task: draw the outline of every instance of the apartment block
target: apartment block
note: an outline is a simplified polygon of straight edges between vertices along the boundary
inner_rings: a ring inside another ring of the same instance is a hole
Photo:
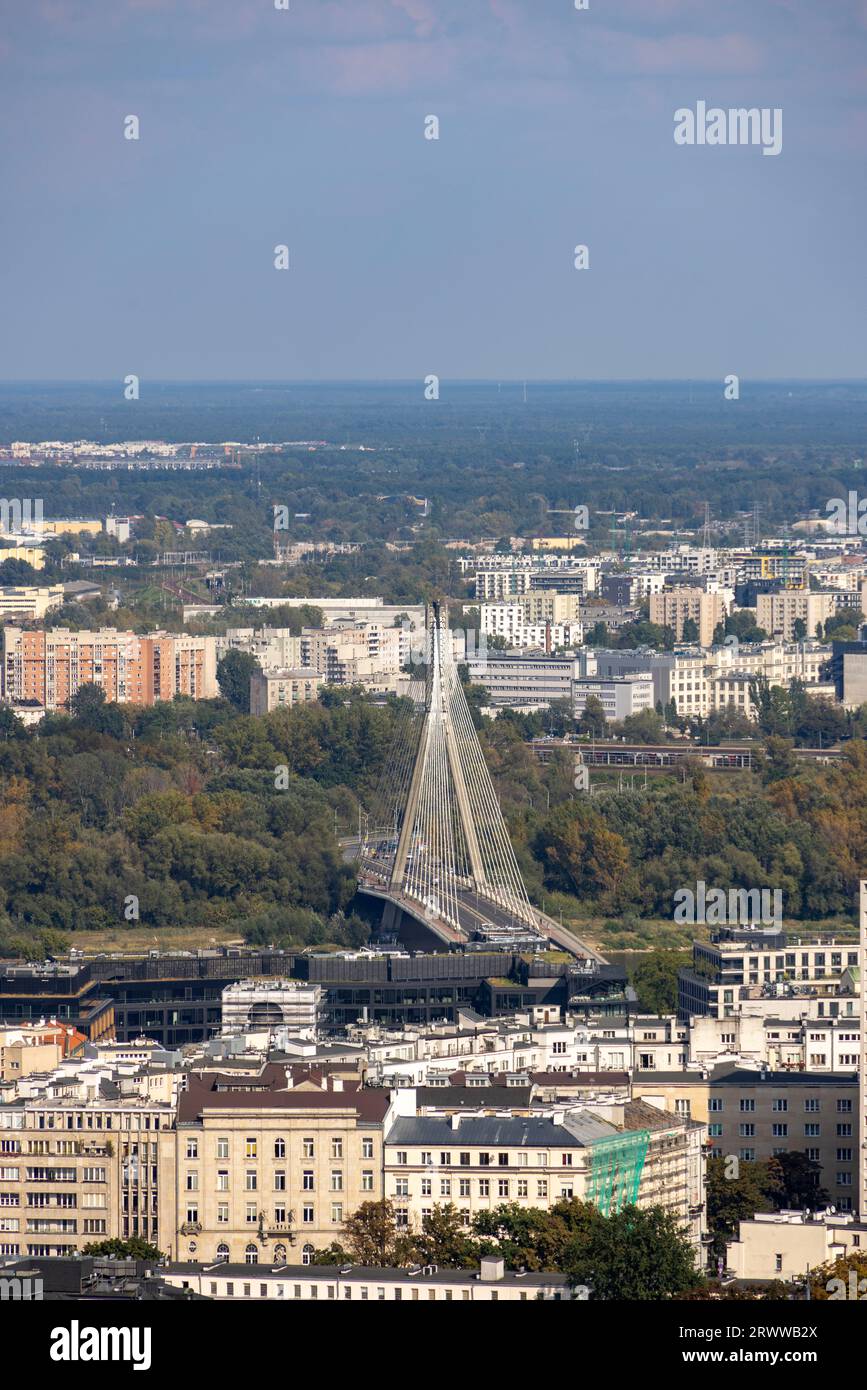
[[[176,1229],[163,1232],[162,1248],[174,1259],[285,1263],[291,1247],[308,1263],[315,1249],[328,1245],[339,1236],[345,1218],[364,1202],[381,1196],[383,1128],[390,1106],[389,1092],[362,1089],[357,1079],[310,1071],[300,1079],[291,1067],[270,1063],[253,1073],[210,1071],[190,1076],[188,1089],[179,1096],[174,1164],[174,1206],[177,1216]]]
[[[715,627],[725,619],[726,609],[723,597],[718,593],[709,593],[696,587],[682,586],[649,596],[649,614],[651,622],[673,629],[677,640],[682,640],[684,635],[684,625],[688,620],[695,624],[698,634],[697,640],[701,646],[708,647],[712,644]]]
[[[310,667],[303,667],[293,670],[253,671],[250,678],[250,712],[254,715],[264,715],[280,708],[291,708],[299,704],[314,702],[318,698],[318,691],[326,681],[325,677]]]
[[[177,694],[196,699],[211,698],[217,694],[214,638],[160,633],[144,636],[108,628],[95,631],[72,631],[60,628],[45,631],[6,626],[2,636],[3,694],[7,702],[33,704],[49,709],[63,709],[83,684],[95,684],[103,690],[108,701],[152,706],[158,699],[170,700]]]
[[[784,932],[740,930],[731,928],[714,935],[710,942],[693,941],[693,967],[678,971],[678,1015],[683,1021],[695,1014],[727,1019],[735,1017],[745,1002],[766,999],[771,1010],[774,1001],[784,999],[789,990],[795,988],[804,995],[832,997],[840,989],[845,973],[859,967],[858,942],[839,941],[834,937],[800,938]]]
[[[806,637],[816,637],[817,628],[842,607],[852,606],[852,598],[839,590],[812,592],[805,590],[786,590],[778,593],[759,593],[756,598],[756,620],[759,627],[773,637],[789,641],[795,638],[795,622],[804,623]]]

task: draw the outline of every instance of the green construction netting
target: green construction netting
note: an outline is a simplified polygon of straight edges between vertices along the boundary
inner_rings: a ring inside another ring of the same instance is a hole
[[[594,1141],[590,1153],[591,1169],[587,1196],[606,1216],[636,1202],[642,1173],[650,1137],[649,1131],[641,1130]]]

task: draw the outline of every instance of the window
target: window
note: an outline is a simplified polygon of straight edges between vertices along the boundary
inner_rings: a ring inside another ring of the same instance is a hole
[[[284,1159],[286,1155],[286,1147],[285,1138],[279,1137],[274,1140],[274,1159]]]
[[[785,1123],[775,1123],[772,1127],[772,1131],[773,1137],[788,1137],[788,1125]]]
[[[274,1177],[274,1191],[286,1191],[286,1174],[285,1170],[275,1170]]]
[[[245,1190],[249,1191],[253,1191],[257,1190],[257,1172],[254,1170],[246,1170],[245,1175]]]
[[[216,1157],[219,1159],[227,1159],[229,1156],[229,1141],[228,1137],[218,1137],[216,1143]]]
[[[313,1170],[304,1170],[302,1173],[302,1190],[306,1191],[310,1191],[314,1190],[314,1174]]]
[[[311,1265],[314,1253],[314,1247],[309,1244],[305,1244],[302,1251],[302,1265]]]
[[[723,1099],[718,1097],[711,1097],[709,1100],[708,1108],[710,1112],[719,1113],[723,1111],[724,1105]]]
[[[818,1098],[810,1098],[804,1101],[804,1108],[806,1113],[818,1113],[820,1109],[820,1102]]]
[[[362,1159],[372,1159],[374,1155],[374,1142],[372,1137],[362,1137]]]
[[[772,1111],[780,1113],[780,1112],[784,1113],[788,1111],[788,1100],[785,1098],[774,1098],[772,1102]]]
[[[258,1250],[256,1244],[247,1244],[245,1251],[245,1264],[252,1265],[258,1263]],[[245,1285],[245,1292],[249,1292],[249,1285]]]
[[[432,1179],[428,1177],[421,1178],[421,1196],[432,1196]]]
[[[198,1139],[194,1138],[188,1138],[186,1148],[186,1156],[188,1160],[198,1158]]]
[[[395,1157],[395,1161],[398,1166],[407,1166],[407,1151],[397,1151]]]
[[[302,1220],[303,1224],[314,1224],[314,1207],[310,1204],[304,1204],[302,1207]]]
[[[343,1191],[343,1174],[341,1170],[332,1170],[331,1175],[331,1180],[330,1185],[331,1191],[338,1192]]]
[[[228,1224],[229,1220],[229,1207],[227,1203],[218,1203],[217,1208],[217,1220],[218,1224]]]
[[[307,1137],[302,1140],[302,1151],[304,1159],[312,1159],[315,1155],[314,1139],[311,1137]]]
[[[852,1103],[851,1099],[838,1099],[836,1107],[838,1113],[851,1113],[852,1109]]]
[[[257,1206],[256,1203],[247,1203],[245,1209],[245,1219],[248,1224],[255,1224],[258,1218]]]
[[[498,1179],[498,1196],[502,1198],[508,1198],[510,1185],[508,1179]]]
[[[536,1184],[537,1190],[537,1196],[540,1198],[548,1198],[548,1183],[547,1179],[539,1179]]]
[[[198,1181],[198,1171],[188,1171],[186,1174],[186,1191],[197,1191],[199,1186]]]
[[[257,1139],[252,1137],[247,1137],[245,1141],[245,1157],[248,1159],[255,1159],[257,1156]]]
[[[488,1197],[490,1194],[490,1181],[487,1179],[479,1179],[479,1193],[480,1197]]]
[[[451,1179],[442,1179],[440,1183],[440,1195],[443,1197],[451,1197]]]
[[[222,1243],[217,1245],[216,1256],[217,1261],[222,1261],[227,1262],[229,1258],[229,1245]]]
[[[216,1190],[222,1192],[229,1191],[229,1174],[228,1170],[218,1170],[217,1175]]]
[[[742,1137],[755,1137],[755,1124],[751,1122],[739,1124],[739,1135]]]
[[[756,1107],[755,1099],[749,1098],[741,1098],[739,1104],[739,1108],[741,1112],[754,1112]]]
[[[374,1175],[372,1171],[363,1171],[361,1177],[361,1190],[365,1192],[372,1192],[374,1189]]]
[[[407,1197],[409,1194],[409,1182],[408,1178],[397,1177],[395,1180],[395,1196],[402,1197]]]
[[[343,1142],[342,1138],[332,1138],[331,1143],[331,1159],[343,1159]]]
[[[519,1179],[517,1183],[517,1196],[525,1198],[528,1196],[528,1181],[525,1179]]]
[[[459,1166],[470,1166],[471,1160],[470,1152],[462,1151],[459,1155]]]
[[[820,1137],[820,1125],[817,1123],[805,1123],[804,1128],[804,1133],[806,1137]]]
[[[838,1123],[836,1126],[836,1133],[837,1137],[851,1137],[852,1133],[852,1123]]]

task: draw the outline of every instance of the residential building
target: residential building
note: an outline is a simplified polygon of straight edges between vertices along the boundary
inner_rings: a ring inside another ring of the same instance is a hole
[[[692,622],[697,632],[697,641],[703,647],[711,647],[714,631],[726,616],[726,606],[720,593],[709,593],[697,587],[680,586],[649,596],[649,611],[650,621],[673,630],[678,641],[683,640],[685,623]]]
[[[45,631],[6,626],[2,637],[4,698],[10,703],[34,704],[49,709],[64,709],[83,684],[97,684],[108,700],[147,706],[180,694],[195,699],[213,698],[217,693],[214,637],[157,632],[144,636],[109,628],[93,631],[72,631],[61,627]]]
[[[250,678],[250,714],[255,715],[265,715],[279,708],[291,708],[297,705],[317,701],[319,689],[326,683],[325,678],[310,667],[303,667],[292,670],[252,671]]]
[[[823,591],[798,590],[760,593],[756,596],[756,624],[771,636],[789,641],[796,637],[795,622],[803,623],[806,637],[815,637],[818,629],[839,609],[848,605],[848,596],[839,590]]]
[[[297,1078],[290,1067],[269,1063],[255,1076],[216,1071],[192,1075],[178,1102],[174,1195],[177,1229],[163,1231],[161,1247],[175,1260],[285,1263],[293,1246],[305,1262],[338,1237],[346,1217],[365,1201],[376,1200],[381,1193],[383,1126],[390,1109],[389,1092],[366,1089],[334,1072]]]

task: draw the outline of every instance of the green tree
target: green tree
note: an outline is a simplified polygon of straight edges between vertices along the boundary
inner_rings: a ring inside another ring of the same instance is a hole
[[[474,1268],[479,1262],[479,1248],[477,1242],[467,1235],[460,1213],[452,1203],[435,1205],[430,1212],[423,1216],[421,1233],[413,1239],[413,1257],[421,1264],[434,1264],[451,1268]]]
[[[341,1244],[353,1263],[373,1267],[397,1266],[403,1263],[406,1257],[406,1238],[398,1233],[393,1203],[386,1199],[364,1202],[345,1222]]]
[[[637,994],[640,1008],[644,1011],[656,1014],[673,1013],[677,1006],[678,991],[677,980],[678,970],[687,964],[687,956],[680,952],[666,950],[653,952],[637,965],[633,973],[632,982]]]
[[[221,659],[217,666],[217,680],[222,696],[243,713],[250,714],[250,679],[254,671],[261,670],[259,662],[252,654],[231,648]]]
[[[572,1285],[590,1286],[592,1299],[624,1301],[655,1301],[672,1298],[700,1285],[703,1279],[696,1269],[693,1250],[675,1215],[658,1207],[644,1209],[631,1206],[591,1223],[586,1236],[575,1239],[566,1253],[564,1267]]]
[[[83,1247],[81,1254],[109,1258],[144,1260],[156,1262],[162,1259],[162,1252],[154,1245],[139,1237],[113,1238],[88,1244]]]
[[[596,695],[589,695],[586,700],[584,709],[578,721],[578,731],[599,738],[605,738],[607,730],[607,721],[601,700]]]
[[[767,1162],[748,1162],[729,1158],[708,1159],[706,1191],[708,1228],[712,1238],[712,1249],[715,1254],[724,1257],[727,1243],[736,1237],[739,1221],[749,1219],[755,1214],[775,1210],[781,1177],[778,1170],[771,1170]]]

